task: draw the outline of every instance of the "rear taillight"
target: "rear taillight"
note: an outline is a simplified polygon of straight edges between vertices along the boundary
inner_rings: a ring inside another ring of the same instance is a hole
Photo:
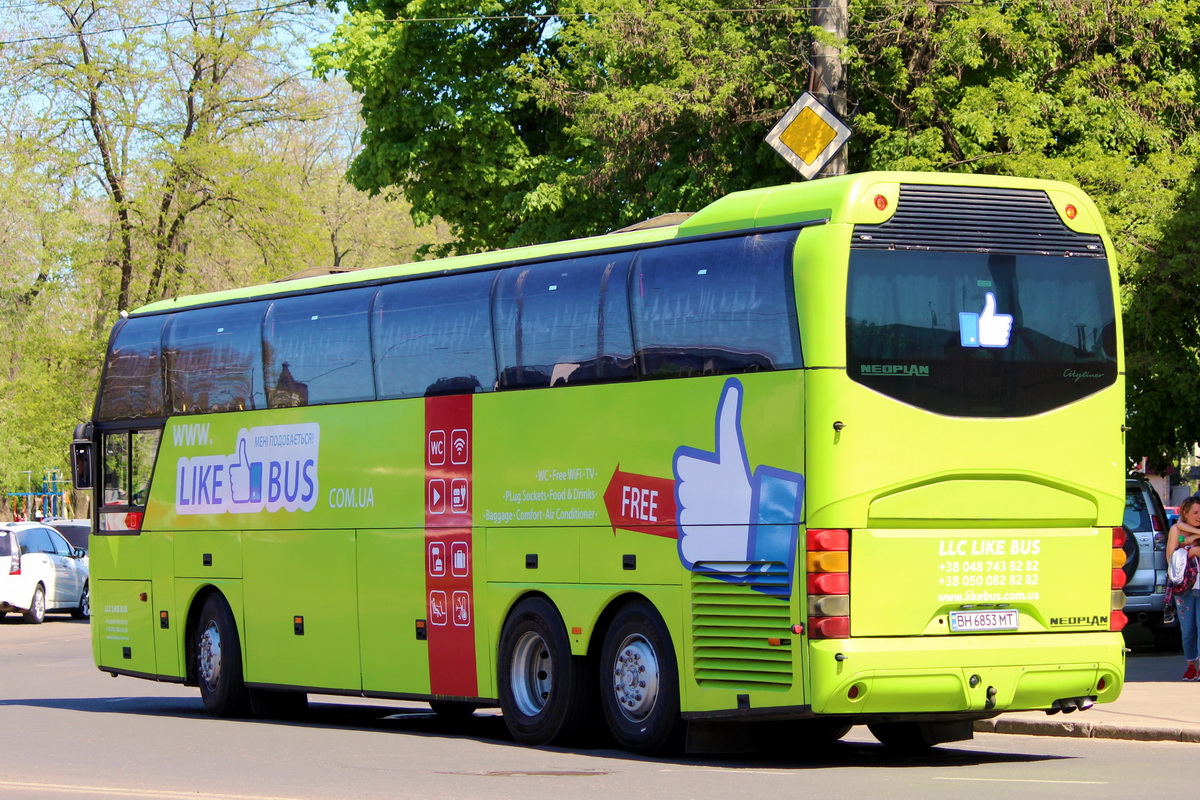
[[[1126,561],[1126,555],[1123,548],[1126,541],[1126,530],[1122,527],[1113,527],[1112,532],[1111,577],[1111,596],[1109,626],[1110,631],[1121,631],[1125,626],[1127,619],[1122,610],[1126,599],[1122,589],[1126,583],[1127,577],[1123,569]]]
[[[808,634],[810,639],[829,638],[848,638],[850,634],[849,625],[849,551],[850,534],[848,530],[838,529],[810,529],[807,533],[806,575],[808,598]]]
[[[1153,549],[1156,551],[1165,551],[1165,549],[1167,534],[1161,531],[1157,530],[1153,534]],[[1156,522],[1156,528],[1157,526],[1157,520]]]
[[[10,559],[10,566],[9,575],[21,575],[21,558],[19,552],[13,552]]]

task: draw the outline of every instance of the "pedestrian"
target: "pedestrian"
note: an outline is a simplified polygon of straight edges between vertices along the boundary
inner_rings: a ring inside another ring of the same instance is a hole
[[[1200,680],[1200,600],[1200,499],[1189,497],[1180,504],[1178,521],[1170,529],[1167,540],[1167,552],[1168,574],[1166,600],[1169,611],[1173,607],[1179,622],[1184,654],[1187,664],[1182,680],[1189,681]]]

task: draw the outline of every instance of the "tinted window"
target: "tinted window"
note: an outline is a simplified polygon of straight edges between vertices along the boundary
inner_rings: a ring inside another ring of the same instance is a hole
[[[1124,526],[1134,531],[1145,531],[1152,530],[1152,525],[1150,517],[1150,511],[1147,506],[1143,492],[1136,487],[1127,487],[1126,503],[1123,522]]]
[[[103,487],[102,501],[103,505],[126,505],[129,501],[129,432],[104,434],[102,441],[102,459]]]
[[[135,419],[164,416],[164,412],[161,354],[161,334],[166,317],[161,316],[127,319],[115,336],[108,359],[102,384],[98,418],[104,420]]]
[[[135,431],[131,433],[131,485],[132,492],[130,504],[140,506],[146,505],[152,475],[162,432],[160,428],[151,430]]]
[[[264,345],[268,405],[272,408],[368,400],[375,398],[368,326],[370,305],[375,292],[374,288],[358,289],[284,298],[271,303],[264,327]]]
[[[373,346],[378,394],[381,399],[490,391],[495,385],[495,363],[492,340],[489,295],[495,273],[475,273],[394,284],[380,288],[373,311]]]
[[[793,249],[797,232],[785,232],[675,245],[645,250],[635,260],[629,284],[639,367],[644,377],[680,377],[794,368],[801,365],[791,273]]]
[[[999,254],[856,250],[851,253],[847,309],[847,368],[851,378],[884,394],[925,409],[949,415],[989,417],[1032,415],[1071,402],[1112,384],[1116,378],[1115,312],[1106,260],[1097,258]]]
[[[67,556],[71,554],[71,547],[67,542],[57,531],[51,530],[46,530],[45,533],[49,537],[54,552],[60,555]]]
[[[54,523],[52,526],[69,542],[72,547],[82,549],[86,551],[89,545],[89,540],[90,526],[81,524],[64,524]]]
[[[200,413],[265,408],[262,365],[261,330],[265,303],[253,303],[231,306],[190,310],[172,315],[164,331],[164,359],[171,409],[174,414]]]
[[[575,259],[506,269],[499,276],[494,294],[493,318],[495,322],[497,359],[500,366],[499,386],[506,388],[549,386],[619,380],[634,378],[633,352],[626,298],[626,275],[631,257],[626,254]]]
[[[34,553],[54,553],[54,547],[46,529],[38,527],[23,530],[16,532],[23,554]]]
[[[10,541],[10,535],[6,532],[0,532],[0,557],[11,556],[12,554],[12,549]]]

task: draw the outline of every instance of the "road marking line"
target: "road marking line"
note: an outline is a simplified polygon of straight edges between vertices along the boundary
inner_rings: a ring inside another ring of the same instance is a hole
[[[1108,785],[1107,781],[1060,780],[1020,779],[983,778],[967,777],[957,777],[935,776],[934,780],[968,781],[987,782],[1028,783],[1051,784],[1070,784],[1093,785]]]
[[[35,783],[7,781],[0,781],[0,789],[21,789],[25,790],[126,797],[151,798],[189,798],[193,800],[199,795],[194,791],[184,791],[139,789],[116,787]],[[259,795],[217,794],[204,792],[204,797],[208,800],[303,800],[300,798]]]

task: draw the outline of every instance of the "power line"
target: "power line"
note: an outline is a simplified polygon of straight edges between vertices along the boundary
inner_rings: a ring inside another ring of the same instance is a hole
[[[8,40],[0,40],[0,46],[7,46],[72,39],[79,35],[86,36],[95,36],[116,33],[125,33],[141,30],[167,27],[179,24],[204,21],[215,21],[248,14],[270,13],[294,7],[312,5],[306,0],[292,0],[292,1],[273,6],[234,10],[205,16],[172,19],[159,22],[120,26],[90,31],[72,31],[67,33]],[[10,6],[2,10],[10,10],[22,6]]]

